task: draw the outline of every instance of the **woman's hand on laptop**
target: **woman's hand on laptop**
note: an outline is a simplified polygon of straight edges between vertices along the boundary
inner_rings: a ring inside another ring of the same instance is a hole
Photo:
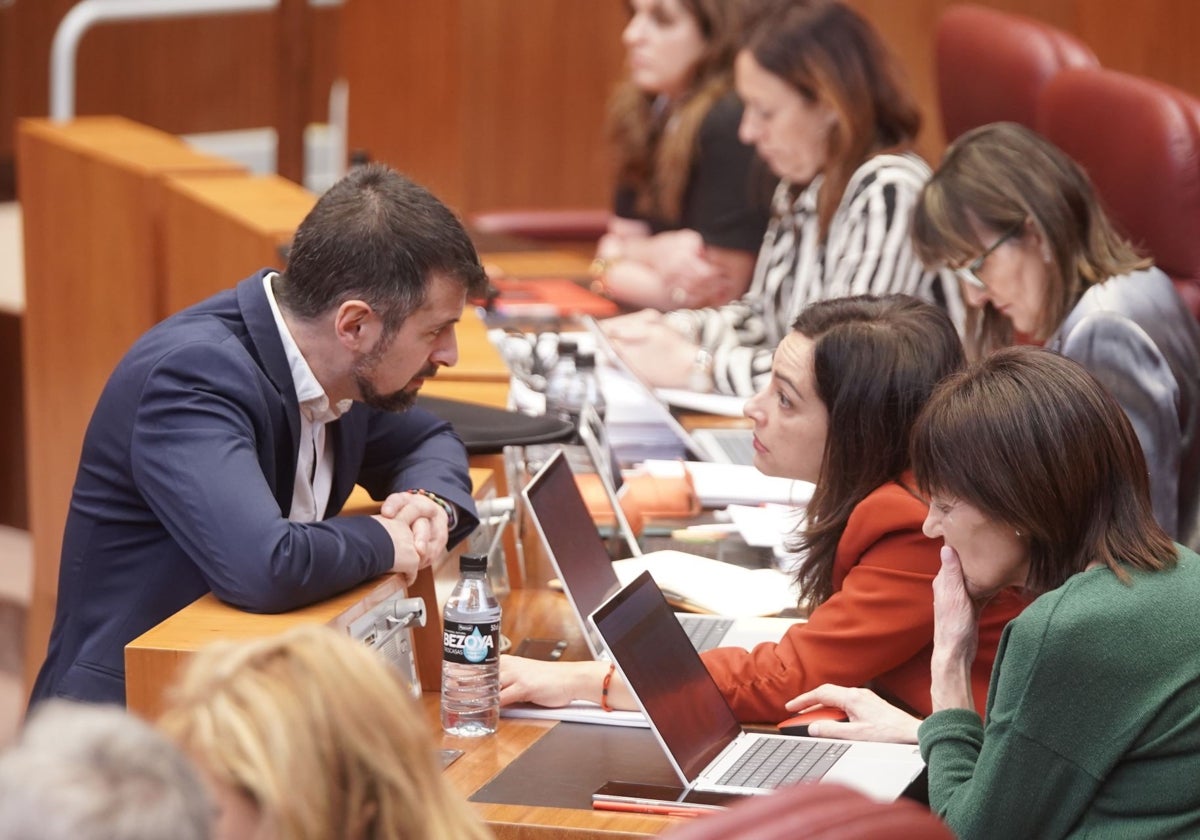
[[[817,705],[832,706],[845,711],[848,722],[819,721],[809,724],[809,736],[850,740],[917,744],[917,733],[921,720],[893,706],[868,689],[846,687],[829,684],[824,684],[789,701],[785,706],[790,712],[800,712]]]

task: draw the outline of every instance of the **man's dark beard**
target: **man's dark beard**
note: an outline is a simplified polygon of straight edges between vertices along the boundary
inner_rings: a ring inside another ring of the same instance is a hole
[[[367,405],[380,410],[398,413],[410,409],[414,404],[417,397],[417,390],[409,391],[402,390],[387,394],[380,394],[366,379],[357,378],[358,386],[362,396],[361,401]]]
[[[396,391],[388,394],[381,394],[372,384],[367,377],[367,373],[375,368],[380,354],[371,354],[356,364],[353,374],[363,403],[377,409],[390,412],[402,412],[411,408],[415,403],[418,393],[417,389]],[[437,366],[431,363],[421,369],[415,378],[427,379],[437,375]]]

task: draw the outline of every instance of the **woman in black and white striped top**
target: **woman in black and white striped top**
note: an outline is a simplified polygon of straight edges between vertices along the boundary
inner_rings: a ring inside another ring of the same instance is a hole
[[[715,309],[636,313],[606,322],[606,329],[630,364],[652,384],[745,395],[755,393],[769,374],[772,350],[787,333],[797,314],[812,301],[865,293],[909,293],[946,307],[957,325],[963,317],[960,289],[951,276],[924,269],[909,240],[911,210],[931,170],[909,149],[920,125],[919,115],[879,37],[865,20],[840,2],[812,4],[801,0],[768,1],[762,21],[748,28],[735,64],[737,90],[746,105],[740,132],[781,179],[773,202],[773,218],[759,254],[751,287],[742,299]]]

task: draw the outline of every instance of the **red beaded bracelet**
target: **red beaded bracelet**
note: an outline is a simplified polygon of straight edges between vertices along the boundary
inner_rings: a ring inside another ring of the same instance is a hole
[[[602,711],[609,712],[615,711],[608,703],[608,696],[611,681],[616,667],[615,663],[610,665],[602,683],[601,702]]]

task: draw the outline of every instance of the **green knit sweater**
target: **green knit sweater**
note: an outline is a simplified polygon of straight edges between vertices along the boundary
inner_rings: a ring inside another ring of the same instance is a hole
[[[1200,837],[1200,557],[1179,545],[1179,565],[1159,573],[1132,572],[1133,583],[1126,586],[1108,568],[1082,572],[1033,602],[1004,631],[989,688],[986,727],[974,711],[951,709],[932,714],[919,728],[920,747],[929,769],[929,804],[963,840],[982,838],[1097,838]]]

